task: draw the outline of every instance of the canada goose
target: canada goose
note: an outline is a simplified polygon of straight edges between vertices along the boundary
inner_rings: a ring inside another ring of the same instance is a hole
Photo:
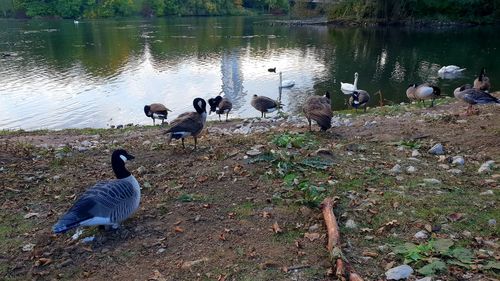
[[[354,75],[355,79],[354,80],[354,84],[340,82],[341,86],[341,90],[344,94],[349,95],[351,95],[353,91],[357,90],[358,75],[357,71]]]
[[[266,113],[269,113],[275,111],[281,107],[281,105],[279,102],[267,97],[263,96],[253,95],[251,102],[251,105],[256,109],[261,112],[261,118],[265,118]]]
[[[191,136],[194,138],[194,149],[198,148],[197,147],[197,137],[202,131],[204,127],[207,115],[206,110],[206,103],[204,99],[200,98],[195,98],[193,101],[193,105],[196,111],[197,112],[186,112],[180,115],[175,119],[171,122],[171,126],[166,132],[168,135],[168,144],[170,144],[172,138],[177,139],[182,139],[182,145],[185,149],[184,138]]]
[[[209,106],[210,104],[210,110],[209,115],[213,112],[217,113],[219,116],[219,120],[221,121],[220,115],[222,114],[226,114],[226,121],[228,121],[228,114],[231,110],[232,108],[232,104],[227,98],[223,98],[220,96],[218,96],[214,98],[210,98],[208,101]]]
[[[486,76],[486,72],[484,67],[483,67],[478,77],[478,78],[475,79],[474,82],[473,88],[488,92],[490,88],[491,87],[489,78]]]
[[[325,131],[331,128],[331,121],[333,114],[331,108],[330,97],[330,93],[327,91],[324,96],[318,96],[316,95],[308,97],[303,106],[303,111],[309,123],[309,131],[312,131],[311,124],[311,119],[316,121],[319,126],[320,126],[322,131]]]
[[[428,99],[432,99],[432,101],[430,107],[433,107],[434,101],[437,97],[439,97],[441,92],[440,88],[435,86],[431,86],[425,83],[419,85],[415,84],[411,84],[406,91],[406,93],[407,97],[411,100],[419,100],[423,102],[423,103],[425,107],[425,100]]]
[[[449,66],[444,66],[440,69],[438,70],[438,74],[442,75],[449,74],[455,74],[463,72],[467,68],[460,68],[459,66],[453,65],[447,65]]]
[[[477,104],[500,103],[499,99],[495,97],[484,91],[474,88],[470,84],[466,84],[454,90],[454,97],[469,104],[467,111],[466,110],[467,115],[472,114],[473,110],[473,105]]]
[[[150,117],[153,119],[153,123],[155,126],[155,118],[163,120],[162,121],[162,126],[164,122],[168,115],[168,112],[172,110],[166,108],[163,104],[157,103],[152,103],[154,104],[146,105],[144,107],[145,116]]]
[[[294,86],[295,85],[295,81],[293,80],[282,80],[282,72],[279,72],[280,80],[280,86],[278,87],[283,88],[290,88]]]
[[[364,107],[364,111],[365,113],[367,108],[367,104],[370,99],[370,95],[366,91],[362,90],[354,90],[349,99],[349,103],[356,111],[357,113],[358,108],[363,107]]]
[[[274,72],[275,74],[276,70],[276,67],[272,68],[268,68],[268,72]]]
[[[81,226],[92,226],[97,225],[112,226],[115,230],[120,223],[132,215],[137,209],[139,205],[141,193],[139,183],[131,173],[125,168],[125,161],[134,159],[134,157],[121,148],[113,152],[111,158],[112,167],[117,179],[113,180],[99,182],[84,192],[73,205],[57,222],[52,229],[54,233],[63,233],[73,228]]]

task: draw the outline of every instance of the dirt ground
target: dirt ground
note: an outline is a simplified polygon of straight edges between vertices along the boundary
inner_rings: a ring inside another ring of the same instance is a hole
[[[318,202],[326,196],[337,197],[335,212],[339,221],[344,254],[364,280],[384,280],[387,269],[403,263],[403,258],[393,250],[395,246],[408,242],[423,243],[429,239],[447,238],[473,252],[473,260],[466,267],[447,262],[447,268],[436,273],[433,280],[499,280],[499,270],[489,266],[500,260],[498,244],[499,227],[495,220],[500,219],[498,182],[500,178],[498,167],[480,175],[478,168],[488,160],[500,161],[500,106],[483,106],[478,115],[464,116],[465,105],[454,101],[440,104],[431,109],[412,106],[387,107],[370,110],[366,113],[342,113],[342,118],[351,124],[332,128],[327,132],[309,132],[304,123],[289,123],[278,119],[274,122],[256,120],[253,125],[268,128],[261,133],[229,134],[246,122],[241,120],[208,123],[209,128],[219,127],[219,131],[208,130],[198,141],[199,148],[194,151],[192,138],[187,140],[185,150],[178,141],[167,146],[162,128],[149,126],[120,129],[23,132],[1,132],[0,137],[0,277],[4,280],[338,280],[331,273],[331,265],[326,248],[326,231]],[[110,162],[111,150],[121,147],[137,158],[126,165],[142,186],[141,208],[115,232],[88,227],[77,241],[70,238],[74,231],[61,235],[51,234],[51,227],[85,189],[97,181],[113,178]],[[444,145],[445,155],[440,157],[427,152],[436,142]],[[277,139],[281,136],[300,137],[300,141],[281,144]],[[464,167],[451,164],[451,157],[459,155],[465,159]],[[422,240],[414,237],[415,233],[428,229],[429,238]],[[415,269],[428,262],[431,256],[411,264]],[[248,150],[259,150],[259,156],[246,156]],[[397,163],[402,167],[402,172],[390,172]],[[424,276],[415,272],[409,280],[415,280]],[[94,237],[93,241],[85,243],[83,237]]]

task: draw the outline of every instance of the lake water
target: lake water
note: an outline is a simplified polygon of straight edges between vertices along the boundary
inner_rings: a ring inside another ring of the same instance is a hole
[[[321,94],[328,90],[333,94],[332,105],[334,110],[345,109],[345,96],[340,93],[340,81],[352,83],[354,71],[359,73],[358,87],[372,94],[371,107],[380,104],[376,92],[380,90],[387,103],[406,101],[405,90],[412,83],[431,82],[441,87],[444,95],[451,96],[454,88],[465,83],[471,83],[481,67],[485,67],[495,89],[495,77],[500,76],[500,27],[480,27],[433,29],[399,28],[338,28],[323,26],[289,26],[268,24],[269,18],[210,17],[144,20],[109,20],[81,21],[77,25],[71,20],[0,20],[0,52],[13,55],[0,59],[0,129],[54,129],[92,127],[98,128],[121,124],[153,124],[143,113],[143,105],[155,102],[163,103],[173,111],[169,116],[169,121],[184,111],[192,111],[192,101],[194,97],[210,98],[221,92],[233,102],[233,110],[229,117],[255,117],[261,114],[250,106],[250,98],[255,94],[278,98],[279,74],[267,72],[268,68],[275,67],[283,73],[283,80],[295,80],[294,88],[281,90],[286,112],[298,113],[302,102],[308,95]],[[451,81],[438,78],[437,71],[442,65],[455,64],[467,68],[462,77]]]

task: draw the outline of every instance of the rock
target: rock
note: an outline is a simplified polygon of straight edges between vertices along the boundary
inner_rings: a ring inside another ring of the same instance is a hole
[[[444,148],[442,144],[438,143],[436,144],[430,149],[429,149],[428,153],[435,155],[443,155],[444,153]]]
[[[314,232],[319,229],[319,224],[315,224],[311,226],[310,226],[308,230],[310,232]]]
[[[421,162],[421,160],[417,158],[413,157],[409,157],[411,158],[408,158],[408,160],[416,162]]]
[[[496,222],[497,223],[495,219],[492,219],[488,220],[488,225],[491,226],[496,226]]]
[[[253,149],[248,151],[247,150],[246,155],[251,156],[256,156],[261,154],[261,151],[260,151],[256,149]]]
[[[166,249],[164,248],[160,248],[157,250],[157,254],[160,254],[166,251]]]
[[[81,146],[77,146],[76,149],[77,151],[82,152],[89,150],[89,147]]]
[[[406,265],[402,265],[390,269],[386,272],[385,273],[387,280],[397,280],[406,279],[412,275],[413,271],[413,270],[410,266]]]
[[[452,164],[454,165],[458,165],[463,166],[465,162],[464,158],[461,156],[454,156],[452,159]]]
[[[493,190],[486,190],[488,191],[481,192],[480,195],[494,195],[494,194]]]
[[[146,140],[141,144],[144,146],[150,145],[151,143],[151,141],[147,140]]]
[[[146,173],[147,169],[143,166],[140,166],[140,167],[136,169],[138,175],[142,175]]]
[[[440,164],[437,166],[443,169],[447,170],[451,167],[449,165],[445,164]]]
[[[462,170],[458,169],[451,169],[447,171],[453,174],[458,175],[462,173]]]
[[[462,234],[464,237],[468,238],[472,237],[472,233],[469,231],[463,231]]]
[[[411,174],[416,172],[418,170],[413,166],[409,166],[406,170],[407,173]]]
[[[34,248],[35,244],[29,243],[23,246],[22,247],[22,251],[25,252],[31,252]]]
[[[79,144],[82,146],[88,147],[92,145],[92,143],[90,141],[86,140],[84,141],[83,141]]]
[[[416,280],[417,281],[432,281],[432,277],[428,277],[430,276],[426,277]]]
[[[351,219],[350,219],[346,221],[345,227],[348,228],[353,229],[357,227],[357,224]]]
[[[401,173],[401,166],[398,164],[397,164],[389,171],[392,173],[397,174]]]
[[[421,155],[418,150],[413,150],[411,156],[413,157],[417,157]]]
[[[428,235],[427,231],[423,230],[422,230],[418,232],[413,236],[417,239],[427,239],[428,237]]]
[[[56,175],[52,177],[53,182],[54,181],[58,181],[61,177],[60,175]]]
[[[124,126],[120,124],[121,125],[117,125],[116,128],[117,129],[123,129],[124,127]]]
[[[95,240],[95,236],[88,236],[90,237],[86,237],[81,240],[82,243],[89,243]]]
[[[491,172],[491,171],[494,166],[495,162],[492,160],[488,160],[490,161],[487,161],[481,165],[478,171],[478,173],[487,173]]]
[[[423,182],[426,184],[433,185],[438,185],[442,183],[440,180],[433,178],[426,178],[424,180],[423,178]]]

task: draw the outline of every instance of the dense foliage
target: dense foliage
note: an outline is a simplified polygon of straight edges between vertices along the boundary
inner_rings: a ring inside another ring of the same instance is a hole
[[[499,18],[500,14],[499,10],[500,6],[500,0],[343,0],[332,6],[329,10],[329,14],[330,18],[359,19],[381,19],[390,20],[413,19],[443,19],[467,21],[478,21],[482,22],[495,20]]]
[[[247,9],[261,10],[268,12],[287,12],[289,8],[289,4],[288,0],[133,0],[21,0],[0,0],[0,16],[54,17],[73,18],[91,18],[139,15],[148,16],[181,15],[231,15],[244,14]]]

